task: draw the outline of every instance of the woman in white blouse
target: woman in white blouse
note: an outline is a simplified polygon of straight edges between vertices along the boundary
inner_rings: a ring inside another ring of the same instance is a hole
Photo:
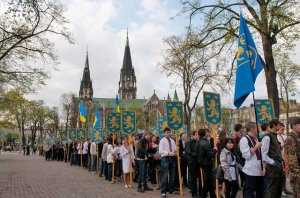
[[[237,170],[236,157],[232,152],[234,147],[233,140],[228,138],[226,138],[224,146],[225,146],[222,150],[220,155],[220,159],[221,167],[224,173],[225,191],[225,198],[235,198],[239,188],[237,176],[238,175]]]
[[[131,187],[130,180],[130,174],[132,171],[132,165],[134,158],[134,156],[132,148],[129,144],[127,139],[124,139],[123,142],[123,144],[121,148],[120,153],[122,160],[122,168],[124,176],[123,179],[124,177],[125,188]]]

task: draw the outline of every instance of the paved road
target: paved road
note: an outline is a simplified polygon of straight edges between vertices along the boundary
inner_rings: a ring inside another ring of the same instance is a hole
[[[89,172],[79,167],[70,166],[70,165],[62,162],[50,161],[45,161],[44,159],[37,156],[24,156],[18,153],[2,153],[0,155],[0,198],[97,198],[130,198],[140,197],[155,198],[160,197],[159,191],[147,192],[143,194],[136,192],[136,189],[126,189],[120,184],[111,184]],[[185,193],[185,197],[190,197],[189,193]],[[169,196],[173,198],[179,197],[178,195]]]

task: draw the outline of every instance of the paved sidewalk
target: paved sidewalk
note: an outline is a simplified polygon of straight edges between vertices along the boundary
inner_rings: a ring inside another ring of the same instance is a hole
[[[120,184],[112,184],[79,167],[73,166],[71,167],[68,163],[52,161],[46,161],[42,158],[37,156],[24,156],[18,153],[12,153],[2,152],[0,155],[0,198],[97,198],[119,198],[140,197],[155,198],[160,197],[159,191],[140,193],[136,192],[136,189],[126,189]],[[171,198],[179,197],[179,195],[167,196]],[[189,193],[185,193],[185,197],[190,197]]]

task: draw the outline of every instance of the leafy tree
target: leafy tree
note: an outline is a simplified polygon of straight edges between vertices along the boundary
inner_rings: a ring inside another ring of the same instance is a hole
[[[215,58],[220,52],[219,50],[209,49],[204,46],[196,48],[193,45],[198,36],[189,32],[185,38],[181,38],[174,36],[169,37],[164,41],[167,46],[167,49],[164,56],[164,62],[160,65],[164,72],[169,76],[176,76],[182,86],[184,94],[184,99],[183,103],[184,111],[184,121],[187,128],[188,133],[190,132],[191,122],[191,116],[192,112],[195,108],[200,94],[205,87],[210,87],[214,88],[215,85],[221,85],[217,87],[221,87],[225,88],[222,84],[221,86],[222,81],[220,77],[221,75],[221,70],[218,65]],[[192,99],[193,94],[196,96]]]
[[[280,85],[281,89],[281,98],[285,100],[284,104],[287,121],[287,125],[286,128],[288,132],[289,130],[289,125],[288,127],[290,109],[289,100],[291,94],[295,94],[296,91],[297,93],[297,80],[300,80],[300,65],[293,62],[290,57],[290,52],[285,50],[284,51],[280,50],[276,53],[275,59],[277,63],[276,67],[278,74],[278,81]]]
[[[295,0],[236,0],[226,1],[213,0],[205,2],[198,0],[183,0],[183,11],[190,16],[191,28],[194,26],[194,21],[201,22],[197,25],[197,29],[201,34],[201,42],[195,44],[195,46],[199,46],[208,45],[219,43],[221,47],[225,47],[221,43],[231,46],[235,42],[238,35],[239,17],[240,17],[239,10],[242,10],[247,19],[247,23],[259,36],[260,42],[262,46],[262,54],[266,63],[264,67],[265,73],[268,97],[273,100],[276,118],[279,116],[279,99],[278,88],[276,79],[277,75],[274,58],[273,50],[276,45],[286,44],[293,45],[298,38],[299,40],[299,26],[297,26],[300,22],[299,16],[296,11],[299,11],[299,1]]]
[[[64,9],[59,0],[26,0],[22,1],[18,0],[3,0],[1,3],[2,7],[0,15],[0,83],[16,86],[20,86],[24,88],[32,88],[32,84],[43,84],[46,77],[48,78],[46,66],[51,62],[57,60],[57,56],[54,53],[54,44],[50,39],[51,36],[57,36],[65,38],[70,42],[72,42],[72,40],[66,26],[68,22],[64,16]]]
[[[65,125],[64,129],[66,135],[67,134],[71,124],[72,109],[73,99],[75,96],[74,94],[70,93],[63,93],[61,97],[62,110],[63,116],[63,120],[65,121]]]
[[[7,112],[9,112],[5,115],[7,116],[9,121],[10,120],[15,121],[18,129],[20,133],[22,140],[22,144],[24,145],[26,144],[25,133],[25,128],[28,121],[28,108],[29,101],[24,98],[24,94],[21,90],[17,89],[15,89],[7,92],[3,97],[1,104],[3,110]]]

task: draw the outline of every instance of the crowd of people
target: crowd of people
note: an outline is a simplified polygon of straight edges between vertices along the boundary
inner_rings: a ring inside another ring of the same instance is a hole
[[[160,138],[146,130],[141,134],[129,136],[122,136],[108,135],[99,145],[88,139],[84,141],[76,141],[64,145],[60,144],[44,148],[46,160],[63,160],[73,166],[81,166],[91,171],[97,171],[99,176],[112,183],[120,182],[124,184],[124,188],[132,188],[137,182],[137,191],[143,193],[147,191],[152,191],[154,186],[161,191],[161,197],[165,197],[169,194],[176,193],[180,190],[181,184],[190,190],[192,197],[211,198],[220,197],[235,198],[240,190],[244,198],[277,198],[290,194],[297,198],[300,198],[300,117],[291,119],[290,124],[291,131],[287,134],[285,125],[277,120],[273,120],[268,123],[258,127],[255,122],[249,122],[244,126],[236,124],[232,132],[228,134],[224,129],[219,129],[217,138],[213,138],[210,129],[206,128],[193,131],[191,135],[181,134],[178,138],[172,134],[169,128],[164,128],[164,136]],[[291,188],[287,187],[289,181]]]

